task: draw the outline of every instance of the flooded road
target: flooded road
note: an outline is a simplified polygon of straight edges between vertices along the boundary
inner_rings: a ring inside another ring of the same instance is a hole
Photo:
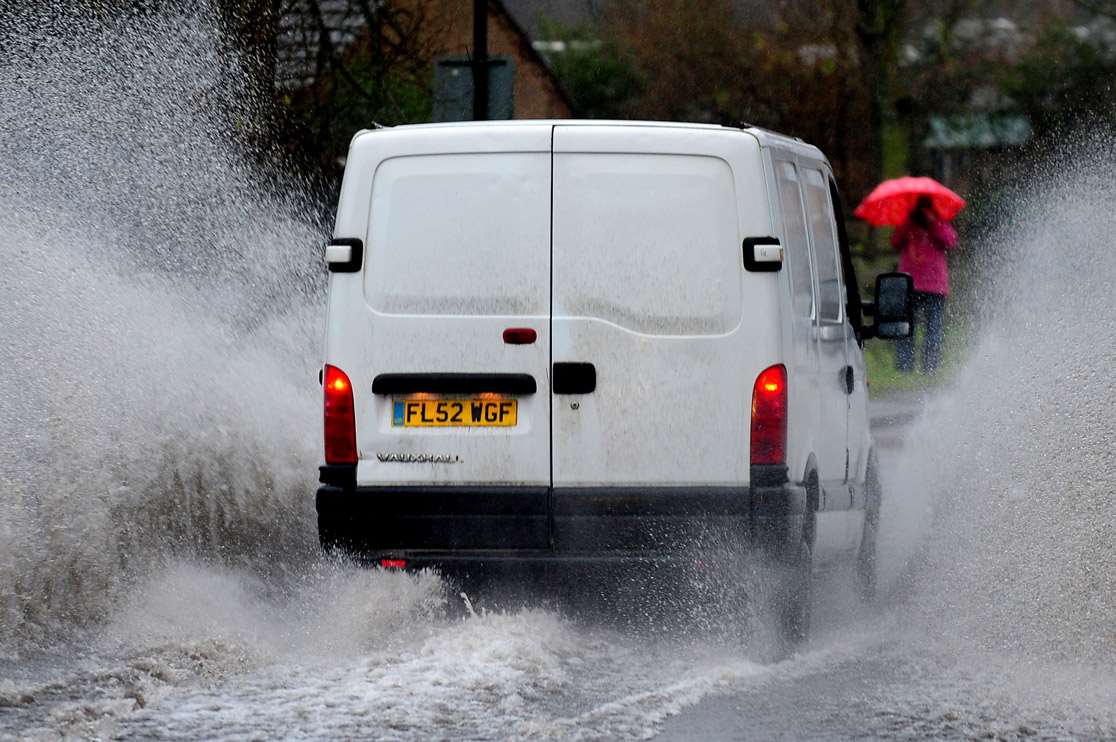
[[[945,656],[936,647],[918,645],[918,636],[905,636],[900,632],[885,642],[874,641],[803,674],[773,672],[771,680],[756,688],[740,683],[720,695],[703,700],[667,721],[657,740],[858,740],[877,739],[900,740],[973,739],[1110,740],[1116,736],[1112,688],[1115,679],[1110,669],[1090,674],[1076,667],[1025,669],[1004,665],[995,658]]]
[[[682,623],[665,632],[650,626],[620,626],[606,618],[575,618],[556,608],[522,608],[469,615],[445,609],[451,598],[437,577],[369,572],[317,561],[295,574],[262,578],[254,573],[186,563],[168,565],[137,590],[109,624],[76,643],[61,642],[56,652],[0,663],[0,736],[12,739],[100,738],[141,739],[690,739],[1116,739],[1116,674],[1108,667],[990,648],[932,623],[905,589],[907,575],[891,575],[889,596],[869,610],[848,599],[841,582],[820,581],[815,636],[799,656],[765,665],[751,648],[695,624]],[[902,460],[911,431],[924,416],[919,398],[895,398],[875,404],[873,417],[885,464]],[[891,511],[889,523],[900,525],[904,516]]]
[[[1018,643],[1029,617],[1023,613],[1049,600],[1049,596],[1034,595],[1032,608],[1025,606],[1007,631],[1008,641],[985,642],[968,633],[961,607],[951,618],[925,610],[913,589],[922,578],[914,572],[892,575],[890,592],[874,609],[851,610],[830,592],[820,607],[822,623],[804,655],[768,669],[761,682],[740,681],[719,689],[666,721],[655,740],[717,739],[722,740],[969,739],[1116,740],[1116,672],[1109,662],[1080,663],[1053,651],[1060,639],[1053,629],[1036,647],[1020,648]],[[874,401],[872,408],[873,433],[891,486],[889,494],[909,476],[903,468],[926,442],[923,438],[949,415],[949,389],[934,396],[900,394]],[[886,511],[892,531],[887,541],[892,570],[909,537],[925,528],[932,514],[891,501]],[[972,585],[974,592],[995,595],[997,585]],[[1108,650],[1116,646],[1116,635],[1107,635]]]

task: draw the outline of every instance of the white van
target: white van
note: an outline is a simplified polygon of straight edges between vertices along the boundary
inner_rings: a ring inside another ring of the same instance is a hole
[[[386,567],[454,566],[509,561],[581,562],[668,559],[693,547],[691,537],[711,521],[726,527],[745,546],[762,545],[794,568],[784,624],[791,639],[805,634],[811,569],[858,557],[866,588],[871,586],[879,497],[866,412],[866,383],[861,344],[868,335],[899,337],[909,332],[910,280],[899,273],[880,278],[884,301],[876,327],[864,327],[859,297],[830,166],[818,148],[767,131],[669,123],[565,121],[517,121],[413,126],[361,131],[351,143],[328,262],[330,272],[325,363],[325,458],[317,500],[321,543]]]

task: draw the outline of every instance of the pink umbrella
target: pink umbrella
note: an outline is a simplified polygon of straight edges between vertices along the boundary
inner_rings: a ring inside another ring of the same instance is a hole
[[[948,188],[931,178],[905,176],[882,182],[858,205],[854,212],[855,216],[868,222],[874,226],[896,226],[904,223],[921,196],[928,196],[938,217],[945,220],[952,220],[966,204],[965,200]]]

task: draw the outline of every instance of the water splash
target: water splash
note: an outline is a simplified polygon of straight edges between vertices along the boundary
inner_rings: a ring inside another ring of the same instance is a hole
[[[46,9],[51,21],[0,12],[0,262],[0,345],[6,352],[0,371],[0,597],[0,653],[43,644],[56,634],[103,616],[150,567],[175,554],[273,568],[314,553],[312,492],[317,453],[315,376],[322,278],[316,253],[324,232],[316,200],[280,181],[247,155],[244,145],[262,114],[207,8],[183,13],[78,13],[64,5]]]
[[[1116,382],[1110,370],[1116,360],[1116,320],[1111,310],[1116,274],[1111,235],[1116,234],[1116,166],[1112,136],[1079,136],[1047,158],[1011,206],[1011,220],[989,241],[978,245],[981,304],[972,308],[980,319],[975,341],[957,381],[931,403],[889,476],[893,520],[926,527],[921,544],[890,542],[888,552],[897,561],[918,545],[918,565],[907,589],[917,627],[934,641],[975,647],[1016,657],[1075,662],[1110,662],[1116,655],[1116,548],[1112,539],[1116,531],[1116,421],[1110,413]]]

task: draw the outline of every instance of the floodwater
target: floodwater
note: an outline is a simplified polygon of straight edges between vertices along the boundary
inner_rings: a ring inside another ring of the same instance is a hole
[[[468,610],[437,576],[370,572],[324,561],[316,548],[312,499],[320,439],[318,370],[324,281],[319,251],[328,228],[317,193],[296,179],[276,177],[244,152],[258,137],[259,108],[205,12],[78,19],[62,3],[37,18],[0,14],[0,608],[0,738],[639,739],[646,738],[1116,738],[1116,521],[1113,398],[1116,329],[1113,318],[1116,150],[1104,136],[1081,140],[1049,158],[1011,204],[1002,226],[970,250],[981,250],[971,347],[955,382],[913,409],[913,419],[881,432],[885,488],[882,601],[869,610],[851,604],[840,581],[823,589],[816,636],[798,656],[773,665],[760,662],[761,652],[702,621],[630,624],[544,606]]]

